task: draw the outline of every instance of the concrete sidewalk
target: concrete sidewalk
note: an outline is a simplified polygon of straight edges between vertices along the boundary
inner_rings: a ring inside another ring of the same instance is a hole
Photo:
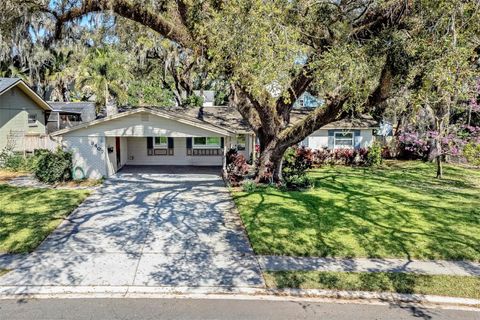
[[[345,272],[402,272],[435,275],[479,276],[480,276],[480,263],[465,261],[447,261],[441,260],[429,261],[425,261],[401,259],[370,259],[364,258],[348,259],[302,257],[273,256],[257,256],[262,270],[275,271],[322,271]]]

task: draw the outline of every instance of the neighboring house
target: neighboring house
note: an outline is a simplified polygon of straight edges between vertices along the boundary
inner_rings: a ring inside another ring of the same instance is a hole
[[[46,114],[51,110],[50,106],[23,81],[17,78],[0,78],[0,151],[7,147],[15,151],[26,151],[30,145],[30,141],[35,141],[46,136]]]
[[[320,106],[323,104],[323,100],[319,99],[307,92],[304,92],[297,100],[294,105],[295,108],[315,108]]]
[[[211,90],[205,90],[201,91],[199,90],[195,90],[194,93],[195,95],[200,96],[202,97],[203,101],[203,106],[206,107],[213,107],[215,104],[215,91]]]
[[[88,122],[92,121],[96,119],[96,108],[94,102],[48,102],[53,110],[48,114],[47,121],[47,128],[48,132],[52,132],[71,127],[78,125],[82,123]]]

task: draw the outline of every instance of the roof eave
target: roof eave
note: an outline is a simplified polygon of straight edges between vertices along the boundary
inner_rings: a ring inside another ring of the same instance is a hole
[[[18,79],[19,80],[15,82],[11,85],[3,90],[0,94],[1,95],[2,95],[6,92],[17,86],[28,96],[41,108],[46,111],[51,111],[52,109],[48,103],[44,100],[22,80]]]
[[[195,122],[179,118],[157,111],[145,108],[137,108],[139,109],[127,111],[110,116],[100,119],[95,120],[69,128],[62,129],[51,134],[53,136],[57,136],[65,134],[74,131],[92,126],[98,124],[134,114],[144,112],[152,114],[161,117],[176,121],[182,123],[190,125],[209,131],[217,133],[223,135],[227,136],[231,136],[235,134],[235,132],[229,130],[218,128],[210,124],[199,124]]]

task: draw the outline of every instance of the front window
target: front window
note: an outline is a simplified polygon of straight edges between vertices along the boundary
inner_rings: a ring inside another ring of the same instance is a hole
[[[237,150],[245,150],[246,148],[246,135],[238,135],[237,138]]]
[[[335,148],[353,148],[353,133],[351,132],[336,132],[334,138],[335,136],[335,142],[334,140]]]
[[[35,114],[28,114],[28,125],[31,126],[36,126],[37,122],[37,115]]]
[[[154,138],[154,147],[157,148],[167,148],[168,142],[168,141],[167,137],[163,136],[158,136]]]
[[[193,147],[196,148],[220,148],[221,141],[221,137],[194,137],[193,140]]]

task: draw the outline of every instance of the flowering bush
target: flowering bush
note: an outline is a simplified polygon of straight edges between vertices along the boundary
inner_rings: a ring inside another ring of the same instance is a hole
[[[226,158],[227,156],[227,174],[228,182],[233,186],[239,186],[241,182],[249,172],[249,166],[246,161],[245,157],[241,154],[238,153],[236,149],[232,149],[227,152]]]
[[[313,153],[314,158],[313,163],[317,166],[321,166],[327,164],[333,165],[337,164],[350,165],[365,165],[367,161],[368,149],[366,148],[353,149],[349,148],[336,149],[332,151],[325,148],[317,150],[316,149]]]
[[[464,126],[459,128],[452,128],[452,132],[444,136],[439,136],[438,131],[429,130],[423,133],[414,130],[409,128],[400,134],[399,139],[401,149],[403,149],[405,155],[427,159],[431,147],[436,140],[439,139],[441,150],[437,151],[442,155],[448,155],[456,157],[462,155],[465,146],[470,143],[480,143],[480,127],[468,126]]]

